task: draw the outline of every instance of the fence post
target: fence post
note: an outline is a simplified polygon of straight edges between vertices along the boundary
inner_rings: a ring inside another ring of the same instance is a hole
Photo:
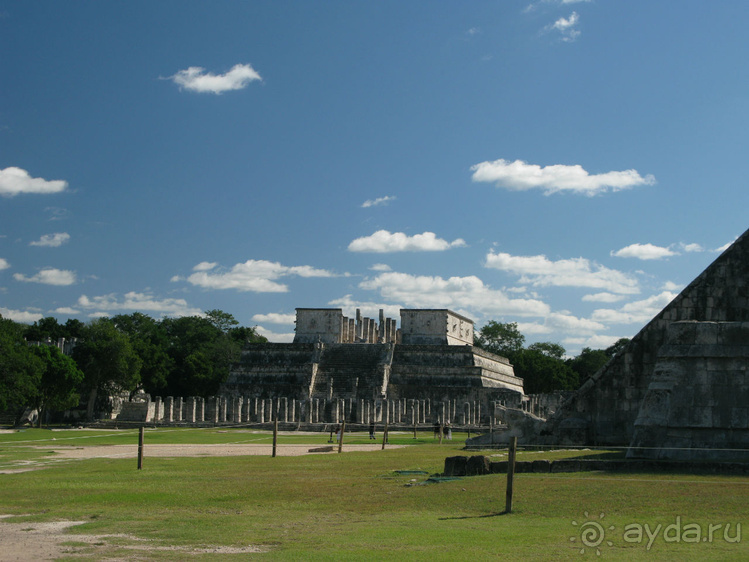
[[[144,444],[144,428],[142,425],[139,429],[138,453],[137,469],[140,470],[142,469],[143,454]]]
[[[507,478],[506,499],[506,506],[505,513],[512,513],[513,491],[513,484],[515,469],[515,461],[517,445],[517,437],[511,437],[508,454]]]
[[[341,426],[340,431],[340,438],[338,446],[338,451],[339,455],[342,451],[342,448],[344,439],[345,427],[345,419],[344,419]]]
[[[275,458],[276,456],[277,448],[278,426],[278,421],[277,416],[274,421],[273,432],[272,457]]]

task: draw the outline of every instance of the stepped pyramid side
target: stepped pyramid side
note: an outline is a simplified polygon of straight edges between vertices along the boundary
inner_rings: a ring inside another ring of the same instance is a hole
[[[576,392],[547,422],[540,436],[550,442],[607,445],[630,445],[634,432],[634,423],[653,377],[659,350],[668,341],[668,330],[671,323],[683,321],[716,322],[749,322],[749,231],[746,231],[651,321],[614,357]]]

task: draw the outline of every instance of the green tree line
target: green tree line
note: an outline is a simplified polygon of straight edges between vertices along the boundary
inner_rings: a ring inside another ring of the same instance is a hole
[[[560,344],[548,342],[537,342],[525,347],[525,338],[518,329],[517,323],[505,323],[490,321],[475,335],[474,344],[478,347],[509,359],[513,366],[515,375],[524,379],[524,391],[528,394],[546,393],[561,390],[575,390],[602,367],[620,350],[630,341],[626,338],[621,338],[614,345],[602,350],[594,350],[586,346],[577,357],[565,357],[567,351]]]
[[[44,318],[31,325],[20,324],[0,316],[0,411],[11,411],[18,417],[28,408],[40,410],[40,421],[45,412],[58,412],[75,407],[85,400],[88,419],[93,419],[99,397],[114,392],[142,390],[154,396],[212,396],[227,378],[231,364],[237,360],[245,343],[267,342],[266,338],[258,334],[254,328],[240,326],[231,314],[218,310],[209,310],[202,316],[155,319],[139,312],[95,319],[87,324],[71,318],[63,324],[53,317]],[[61,338],[78,340],[70,356],[64,355],[57,347],[45,345],[30,345],[30,342],[56,341]]]

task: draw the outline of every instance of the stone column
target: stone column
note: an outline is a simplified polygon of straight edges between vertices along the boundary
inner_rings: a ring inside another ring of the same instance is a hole
[[[174,402],[173,411],[173,415],[175,423],[176,422],[182,421],[183,417],[182,411],[183,407],[183,397],[177,397]]]
[[[165,398],[164,409],[164,421],[168,423],[173,422],[173,406],[174,398],[170,396]]]
[[[252,403],[249,397],[244,397],[242,408],[242,418],[245,423],[249,423],[251,421],[250,412]]]
[[[190,423],[195,423],[196,419],[196,408],[195,397],[188,397],[185,404],[184,413],[184,420]]]
[[[161,421],[163,417],[164,408],[162,400],[160,396],[155,398],[154,405],[155,403],[154,416],[154,421],[157,422]]]
[[[265,399],[265,409],[264,422],[268,421],[269,422],[274,420],[275,413],[273,409],[273,403],[272,399]]]
[[[205,422],[205,399],[202,397],[196,397],[196,422]]]

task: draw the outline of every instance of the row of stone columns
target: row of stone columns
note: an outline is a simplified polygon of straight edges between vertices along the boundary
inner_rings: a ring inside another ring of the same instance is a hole
[[[468,425],[478,425],[481,421],[482,413],[481,402],[449,400],[434,403],[429,399],[402,399],[381,401],[345,399],[324,400],[318,399],[301,401],[284,397],[263,399],[238,396],[228,398],[221,396],[206,399],[199,397],[182,398],[178,397],[154,398],[153,421],[169,423],[179,422],[196,423],[204,422],[223,423],[267,423],[276,420],[285,423],[340,423],[345,420],[363,424],[375,423],[406,424],[448,423]]]

